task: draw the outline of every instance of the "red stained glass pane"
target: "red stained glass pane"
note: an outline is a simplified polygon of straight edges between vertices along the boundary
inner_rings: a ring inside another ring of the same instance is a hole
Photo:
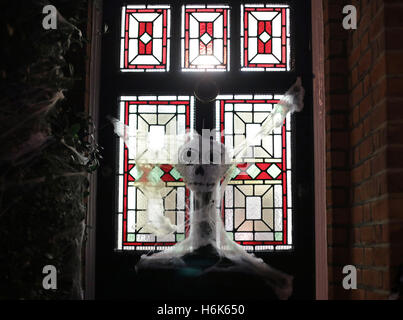
[[[231,237],[248,250],[253,251],[288,250],[292,248],[292,206],[291,183],[291,125],[290,116],[288,116],[283,126],[256,143],[244,158],[244,163],[238,164],[234,170],[232,178],[225,191],[225,195],[222,207],[222,214],[226,230]],[[241,143],[250,134],[257,131],[281,97],[276,95],[233,95],[228,96],[219,96],[216,105],[216,129],[223,134],[222,142],[230,149]]]
[[[169,71],[170,33],[170,17],[171,11],[169,6],[131,6],[130,5],[122,7],[120,66],[121,72],[160,72]]]
[[[186,237],[189,206],[185,203],[189,200],[189,194],[181,176],[171,164],[157,164],[150,167],[153,177],[158,177],[165,186],[163,193],[163,206],[165,216],[169,218],[172,224],[179,226],[176,232],[164,237],[157,236],[147,233],[141,227],[146,220],[147,199],[138,184],[146,178],[145,174],[135,166],[138,154],[143,154],[145,151],[142,140],[136,142],[136,147],[129,150],[120,138],[119,145],[117,182],[118,188],[118,200],[116,213],[117,219],[117,250],[162,250],[177,243]],[[173,135],[184,134],[193,125],[194,105],[193,98],[188,96],[161,96],[157,97],[145,96],[135,96],[131,97],[120,97],[120,121],[124,122],[129,128],[140,132],[146,132],[156,135]]]
[[[183,9],[182,47],[182,71],[229,71],[229,48],[230,44],[229,21],[229,6],[223,6],[200,5],[184,5]]]
[[[242,5],[241,14],[242,25],[241,26],[241,66],[243,71],[290,71],[290,43],[289,20],[290,10],[287,5],[262,5]]]

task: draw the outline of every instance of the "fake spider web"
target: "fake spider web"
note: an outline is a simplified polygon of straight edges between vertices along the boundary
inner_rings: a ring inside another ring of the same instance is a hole
[[[299,78],[296,83],[290,88],[266,119],[256,134],[249,136],[232,150],[227,150],[223,144],[215,141],[203,141],[203,137],[195,133],[173,136],[166,136],[158,144],[170,148],[159,148],[151,147],[136,159],[136,164],[142,172],[142,179],[136,182],[148,199],[147,216],[147,222],[141,226],[156,235],[166,235],[175,231],[177,227],[171,223],[169,219],[164,216],[164,209],[162,203],[162,195],[165,187],[159,179],[154,178],[152,169],[156,164],[167,163],[173,164],[183,178],[187,186],[193,191],[194,207],[190,214],[190,232],[188,238],[164,251],[150,255],[143,255],[136,266],[136,270],[155,267],[162,268],[178,268],[187,267],[187,257],[204,248],[209,248],[214,255],[218,257],[218,262],[207,268],[202,272],[222,271],[242,271],[258,275],[271,287],[280,299],[286,299],[292,294],[292,281],[293,277],[271,267],[262,260],[247,252],[227,235],[216,204],[221,202],[227,185],[237,164],[242,162],[242,159],[248,148],[283,124],[287,114],[301,111],[303,107],[304,90]],[[115,133],[123,139],[129,149],[134,148],[137,143],[150,141],[148,134],[134,130],[114,119]],[[209,145],[207,154],[198,148],[201,145]],[[230,265],[222,265],[223,261],[229,261]],[[211,162],[205,161],[208,158]]]

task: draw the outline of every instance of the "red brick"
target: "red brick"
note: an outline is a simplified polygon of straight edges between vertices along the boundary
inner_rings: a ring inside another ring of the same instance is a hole
[[[387,130],[387,136],[388,144],[401,144],[403,141],[402,136],[403,138],[403,122],[399,122],[401,123],[388,123]]]
[[[385,55],[383,55],[376,61],[372,67],[370,75],[371,77],[371,82],[372,84],[376,84],[379,81],[385,77],[386,73],[386,59]]]
[[[366,300],[387,300],[388,298],[388,294],[384,293],[377,292],[366,290]]]
[[[382,221],[387,219],[388,218],[389,206],[389,202],[387,198],[384,198],[371,203],[373,204],[370,205],[372,206],[372,212],[374,221]]]
[[[388,78],[387,81],[387,92],[388,96],[402,97],[403,95],[402,89],[403,87],[403,78]]]
[[[332,130],[333,129],[346,129],[348,125],[347,115],[343,114],[332,114],[334,115],[330,115],[330,121]]]
[[[384,76],[384,78],[380,78],[378,82],[377,83],[373,85],[372,95],[374,104],[376,104],[380,102],[386,97],[388,89],[387,86],[387,80]]]
[[[369,266],[373,265],[374,257],[373,259],[374,252],[373,248],[367,247],[365,248],[364,249],[364,265]]]
[[[389,241],[389,229],[387,224],[381,224],[377,225],[374,225],[374,239],[377,244],[387,244]]]
[[[361,54],[360,49],[360,47],[356,47],[350,54],[349,59],[349,64],[351,70],[356,64],[357,64]]]
[[[400,172],[389,172],[388,175],[388,192],[393,193],[403,193],[403,169],[401,169]]]
[[[351,212],[352,216],[352,223],[355,224],[359,224],[363,222],[363,206],[356,206],[354,207],[353,207]]]
[[[327,100],[327,103],[330,107],[331,105],[331,110],[338,111],[344,111],[348,110],[349,106],[349,96],[346,94],[340,93],[336,93],[338,94],[331,94]]]
[[[389,28],[385,30],[385,36],[386,48],[389,50],[402,50],[403,48],[403,28],[395,28],[391,29]]]
[[[333,220],[333,224],[336,225],[341,225],[346,226],[350,224],[350,209],[348,208],[332,208],[334,209],[329,209],[333,216],[332,218]]]
[[[402,26],[401,19],[403,15],[403,7],[397,6],[385,6],[385,27],[400,27]]]
[[[374,38],[381,32],[384,27],[384,18],[382,14],[377,14],[373,20],[372,21],[370,28],[370,33],[372,37],[373,38]]]
[[[352,261],[351,261],[355,266],[359,265],[363,265],[364,263],[364,249],[362,248],[352,248],[352,258],[351,256]]]
[[[346,141],[349,141],[349,133],[346,131],[336,131],[331,133],[331,148],[334,149],[344,149],[346,146]]]
[[[327,157],[328,163],[327,168],[342,168],[347,166],[347,157],[345,152],[341,151],[333,151],[329,153],[328,153]]]
[[[387,119],[392,120],[402,120],[403,118],[403,99],[401,98],[399,98],[392,100],[393,98],[389,99],[388,99],[386,103],[387,105]]]
[[[350,176],[348,171],[341,171],[337,170],[332,172],[331,175],[332,186],[337,187],[348,187],[349,185],[350,180]]]
[[[403,197],[399,198],[397,197],[395,198],[390,198],[388,202],[388,208],[389,218],[392,219],[403,219]]]
[[[363,270],[363,284],[372,287],[377,288],[381,288],[382,286],[382,275],[379,271],[367,269],[365,270]]]
[[[356,289],[358,290],[352,290],[351,293],[351,299],[354,300],[365,300],[365,290],[361,289]]]
[[[403,52],[400,51],[396,52],[387,52],[386,54],[387,68],[388,75],[392,75],[401,74],[403,73],[403,64],[402,53]]]
[[[372,136],[374,150],[382,149],[388,144],[387,137],[387,130],[385,126],[384,126],[374,132]]]
[[[361,242],[366,243],[373,243],[374,241],[374,230],[372,226],[364,226],[360,228],[361,236]]]
[[[372,137],[370,137],[366,139],[359,145],[360,155],[360,160],[365,159],[366,159],[373,153],[374,149],[373,145],[373,141]]]
[[[372,53],[369,49],[361,58],[359,62],[358,69],[358,76],[360,79],[363,75],[365,73],[370,69],[372,60]]]
[[[371,206],[370,204],[367,204],[363,205],[363,214],[364,222],[371,222],[372,220]]]
[[[363,86],[360,82],[353,90],[352,92],[351,99],[352,106],[356,106],[359,103],[363,96]]]
[[[379,266],[386,266],[390,265],[389,250],[389,248],[387,247],[375,247],[374,250],[374,265]]]
[[[361,142],[364,137],[363,126],[364,125],[358,125],[356,128],[352,129],[350,137],[351,137],[351,142],[352,146],[356,146],[359,142]]]
[[[390,146],[387,148],[386,155],[387,153],[386,158],[387,168],[392,169],[403,168],[403,146]]]
[[[334,263],[341,265],[346,265],[351,263],[351,261],[350,252],[348,248],[344,248],[334,247],[333,250],[333,259]]]
[[[386,99],[384,101],[377,105],[372,111],[369,120],[370,118],[370,123],[372,131],[377,129],[387,121],[387,112],[388,108]]]

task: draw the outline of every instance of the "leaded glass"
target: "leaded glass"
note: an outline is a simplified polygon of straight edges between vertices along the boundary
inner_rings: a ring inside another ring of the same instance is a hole
[[[178,226],[177,232],[163,237],[159,237],[146,233],[139,228],[146,220],[147,200],[143,192],[136,185],[142,178],[142,172],[137,169],[135,159],[147,150],[141,150],[142,146],[139,142],[136,147],[129,150],[121,139],[119,139],[118,175],[117,232],[117,250],[163,250],[184,239],[186,235],[189,203],[191,196],[180,175],[172,165],[157,164],[150,170],[154,178],[162,180],[166,188],[163,195],[163,205],[166,217],[170,219],[171,223]],[[174,135],[183,134],[193,128],[194,102],[192,97],[186,96],[133,96],[133,97],[120,97],[120,121],[130,127],[131,130],[137,130],[141,132],[149,132],[157,143],[166,135]]]
[[[166,5],[129,5],[122,7],[120,63],[120,68],[122,72],[160,72],[169,71],[170,32],[170,6]]]
[[[288,250],[292,248],[292,207],[291,184],[291,122],[289,114],[283,126],[256,143],[235,168],[232,177],[226,189],[221,211],[226,230],[230,237],[249,250],[254,251],[277,250]],[[216,136],[230,149],[239,144],[249,135],[256,133],[275,105],[282,97],[278,95],[229,95],[218,97],[216,104],[216,130],[223,134]]]
[[[254,4],[244,4],[241,9],[241,66],[243,71],[290,71],[290,8],[286,5]]]
[[[181,36],[182,48],[182,71],[229,71],[230,43],[229,16],[229,7],[224,5],[184,5],[182,8],[182,32]]]

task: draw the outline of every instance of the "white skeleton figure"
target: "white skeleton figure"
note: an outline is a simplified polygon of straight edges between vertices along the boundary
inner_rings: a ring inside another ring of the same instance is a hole
[[[301,111],[303,104],[304,91],[299,78],[263,123],[258,133],[233,150],[226,150],[225,146],[219,142],[202,140],[199,135],[193,134],[180,138],[182,145],[178,151],[178,164],[174,166],[182,176],[188,188],[193,191],[194,203],[194,209],[190,214],[190,233],[188,238],[164,251],[151,255],[143,255],[136,268],[146,268],[151,266],[166,267],[186,267],[186,263],[183,258],[198,249],[207,247],[212,248],[218,257],[229,259],[234,266],[222,270],[218,264],[207,269],[203,272],[213,271],[244,271],[259,275],[269,284],[280,299],[286,299],[292,294],[292,277],[270,267],[262,260],[246,252],[244,248],[228,237],[222,222],[217,205],[221,202],[226,187],[232,175],[232,170],[242,159],[249,146],[253,145],[264,136],[269,134],[276,128],[282,125],[288,113]],[[173,233],[175,229],[164,216],[161,202],[158,198],[158,190],[164,190],[160,183],[150,183],[150,178],[143,183],[142,190],[146,190],[149,197],[149,218],[147,227],[150,232],[157,235]],[[130,149],[129,139],[126,130],[122,131],[123,125],[119,122],[115,122],[115,132],[124,139]],[[147,165],[138,161],[142,170],[146,171]],[[200,146],[211,146],[204,151]],[[210,162],[205,160],[210,158]]]

